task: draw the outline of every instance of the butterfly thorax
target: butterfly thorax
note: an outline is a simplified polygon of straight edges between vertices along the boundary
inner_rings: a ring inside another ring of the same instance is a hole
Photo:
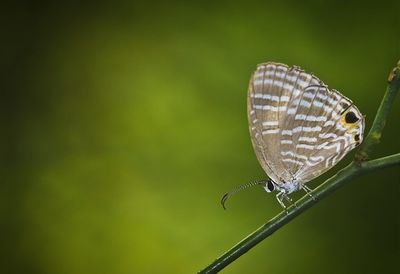
[[[278,185],[277,186],[277,190],[280,191],[285,192],[283,193],[289,194],[293,192],[298,191],[301,187],[301,183],[298,181],[294,181],[289,183],[289,182]]]

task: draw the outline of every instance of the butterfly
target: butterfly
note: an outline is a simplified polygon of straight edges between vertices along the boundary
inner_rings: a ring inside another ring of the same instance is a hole
[[[230,195],[250,186],[261,183],[267,192],[277,191],[276,197],[281,207],[286,208],[284,200],[291,201],[288,195],[301,189],[310,194],[311,190],[306,184],[334,166],[349,152],[361,143],[363,139],[365,118],[351,100],[335,90],[331,89],[315,76],[295,66],[290,67],[284,64],[271,62],[258,65],[256,71],[252,74],[248,89],[247,105],[248,111],[248,120],[252,144],[259,163],[270,179],[263,181],[259,181],[245,185],[225,195],[221,201],[223,205]]]

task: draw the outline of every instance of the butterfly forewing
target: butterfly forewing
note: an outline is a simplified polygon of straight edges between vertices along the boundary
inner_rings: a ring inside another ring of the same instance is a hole
[[[305,72],[299,68],[277,63],[266,63],[258,66],[250,81],[248,96],[248,114],[250,130],[252,141],[258,160],[269,177],[279,184],[296,181],[304,183],[326,171],[337,163],[341,158],[362,141],[364,122],[362,115],[349,99],[338,92],[329,90],[323,82],[313,75]]]

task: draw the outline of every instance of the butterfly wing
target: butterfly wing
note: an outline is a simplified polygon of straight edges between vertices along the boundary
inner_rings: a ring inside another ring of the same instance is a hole
[[[308,157],[308,161],[304,166],[304,167],[298,170],[296,176],[298,180],[305,183],[317,177],[321,174],[327,171],[334,166],[349,152],[360,144],[363,139],[364,124],[365,122],[364,118],[358,109],[354,105],[350,105],[347,109],[337,107],[337,115],[332,115],[331,119],[327,120],[322,132],[317,137],[318,141],[314,143],[314,148],[312,152]],[[344,102],[348,98],[342,98],[340,102]],[[352,101],[348,101],[345,103],[349,103]]]
[[[287,167],[296,180],[302,183],[309,181],[330,169],[340,161],[349,151],[357,146],[363,139],[364,119],[359,111],[350,100],[335,90],[330,90],[325,86],[308,86],[304,91],[301,98],[292,101],[289,107],[286,120],[284,123],[282,133],[282,140],[288,137],[292,140],[291,144],[281,151],[282,154],[286,154],[294,164]]]
[[[290,183],[294,181],[305,183],[325,172],[335,165],[352,149],[362,142],[364,126],[364,118],[350,100],[335,90],[330,90],[318,78],[295,67],[289,67],[283,64],[275,63],[266,63],[258,66],[250,81],[248,96],[248,117],[253,146],[260,164],[271,179],[278,183]]]
[[[323,85],[323,83],[316,77],[303,71],[296,67],[288,67],[287,65],[276,63],[265,63],[259,65],[251,78],[248,91],[248,115],[251,138],[255,152],[260,163],[267,175],[277,183],[280,183],[292,181],[294,173],[292,168],[296,163],[294,159],[292,162],[282,161],[289,158],[282,155],[282,146],[287,145],[282,140],[281,135],[284,129],[284,125],[288,125],[288,109],[295,101],[300,99],[306,87],[312,85]]]

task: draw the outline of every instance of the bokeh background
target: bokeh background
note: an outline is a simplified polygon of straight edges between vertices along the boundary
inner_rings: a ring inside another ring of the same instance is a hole
[[[334,1],[197,1],[171,1],[159,2],[105,1],[89,4],[29,1],[2,5],[1,28],[2,112],[0,209],[1,219],[1,272],[59,274],[88,273],[195,273],[242,238],[281,211],[274,197],[257,188],[241,193],[228,202],[228,211],[223,211],[218,201],[223,193],[240,184],[266,177],[257,161],[250,142],[246,113],[246,93],[249,78],[257,63],[276,61],[298,66],[317,75],[326,83],[350,97],[364,114],[369,128],[385,88],[388,73],[400,57],[399,1],[364,2]],[[390,168],[355,180],[316,205],[225,269],[223,273],[397,273],[400,251],[400,168]],[[400,101],[397,97],[380,145],[375,149],[375,157],[400,151],[399,134]],[[336,167],[310,184],[313,188],[352,160],[352,153]]]

